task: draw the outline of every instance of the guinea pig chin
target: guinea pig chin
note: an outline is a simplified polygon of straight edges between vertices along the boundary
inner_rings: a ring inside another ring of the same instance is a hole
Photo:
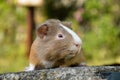
[[[73,58],[77,55],[77,52],[70,52],[67,56],[66,54],[65,60],[69,60]]]

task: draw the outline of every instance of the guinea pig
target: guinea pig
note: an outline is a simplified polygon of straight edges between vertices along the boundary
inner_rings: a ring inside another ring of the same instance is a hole
[[[83,62],[84,62],[84,57],[82,53],[81,52],[82,41],[80,37],[73,31],[68,27],[71,27],[71,23],[69,22],[62,22],[59,20],[53,19],[49,19],[42,24],[37,27],[36,32],[36,37],[31,47],[31,49],[29,59],[29,63],[30,61],[29,67],[26,68],[26,71],[42,69],[50,68],[67,67],[74,66],[74,65],[78,66],[79,65]]]

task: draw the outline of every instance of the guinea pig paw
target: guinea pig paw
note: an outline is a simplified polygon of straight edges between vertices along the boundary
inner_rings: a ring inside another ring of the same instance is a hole
[[[29,64],[29,66],[25,68],[24,72],[25,71],[30,71],[34,70],[35,67],[33,66],[35,65]]]
[[[24,71],[31,71],[34,70],[29,67],[25,67]]]

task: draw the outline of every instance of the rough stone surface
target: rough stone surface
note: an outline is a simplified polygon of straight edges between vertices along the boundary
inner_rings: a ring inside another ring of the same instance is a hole
[[[95,67],[91,66],[93,67],[68,67],[64,68],[48,69],[38,70],[26,72],[17,72],[0,74],[0,80],[107,80],[108,78],[111,74],[111,73],[116,72],[120,72],[120,66],[115,67],[113,66],[103,66],[97,67],[93,66]]]

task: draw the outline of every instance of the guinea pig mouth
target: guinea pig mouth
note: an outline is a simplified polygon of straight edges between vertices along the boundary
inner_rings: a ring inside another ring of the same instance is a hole
[[[71,52],[67,55],[66,55],[65,59],[68,60],[73,58],[78,54],[74,52]]]
[[[70,56],[66,56],[65,59],[65,60],[69,60],[74,58],[76,56],[68,55]]]

